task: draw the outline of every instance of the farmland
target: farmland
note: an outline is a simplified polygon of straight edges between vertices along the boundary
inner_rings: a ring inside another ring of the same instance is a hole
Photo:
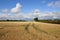
[[[60,20],[37,20],[40,22],[50,23],[55,24],[60,24]]]
[[[52,24],[48,23],[36,22],[0,22],[0,40],[60,40],[60,25],[58,24]]]

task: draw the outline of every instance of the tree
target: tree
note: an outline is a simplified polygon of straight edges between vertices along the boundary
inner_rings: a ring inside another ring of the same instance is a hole
[[[35,19],[34,17],[34,21],[38,21],[38,20],[37,16]]]
[[[10,21],[8,19],[5,21]]]

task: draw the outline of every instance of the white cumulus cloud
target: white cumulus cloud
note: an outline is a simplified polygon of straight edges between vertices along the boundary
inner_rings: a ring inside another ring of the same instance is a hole
[[[57,1],[48,3],[48,6],[51,7],[55,7],[60,8],[60,0]]]
[[[35,10],[32,11],[34,12],[26,13],[19,13],[15,14],[11,13],[7,14],[8,13],[4,14],[1,14],[0,12],[0,20],[8,20],[6,19],[13,20],[20,20],[21,19],[26,20],[24,19],[28,20],[35,19],[33,18],[38,17],[40,19],[60,19],[60,12],[47,12],[41,13],[39,9],[35,9]]]
[[[17,2],[16,7],[12,8],[11,11],[13,13],[17,13],[21,11],[21,7],[22,7],[20,3],[18,3]]]
[[[33,13],[34,16],[37,17],[39,16],[40,12],[40,10],[39,9],[35,9]]]
[[[6,13],[8,12],[8,9],[2,9],[1,12]]]

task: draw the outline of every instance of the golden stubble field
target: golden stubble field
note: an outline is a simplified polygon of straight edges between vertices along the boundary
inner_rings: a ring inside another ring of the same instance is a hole
[[[35,22],[0,22],[0,40],[60,40],[60,25],[58,24],[51,24],[47,23]]]

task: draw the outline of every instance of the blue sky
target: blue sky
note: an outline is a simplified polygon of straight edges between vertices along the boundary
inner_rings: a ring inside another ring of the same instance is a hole
[[[60,15],[60,0],[0,0],[0,14],[1,16],[0,16],[0,19],[5,19],[6,18],[8,19],[10,17],[10,19],[17,19],[18,18],[18,19],[21,19],[22,18],[22,19],[29,18],[31,19],[31,18],[34,18],[37,15],[39,19],[42,18],[42,19],[45,19],[46,17],[47,19],[58,18],[59,20],[60,16],[59,15]],[[37,13],[35,14],[35,11],[38,11],[39,13]],[[59,14],[59,15],[56,15],[56,14]],[[50,14],[52,15],[51,17]],[[55,15],[53,16],[53,14]],[[11,15],[9,16],[9,15]],[[20,18],[20,17],[22,17]],[[8,15],[7,15],[8,14]],[[46,14],[47,14],[47,15]],[[19,16],[18,16],[19,15]],[[29,16],[28,15],[29,15]],[[7,17],[6,17],[7,16]],[[26,16],[27,16],[27,17]],[[52,16],[53,16],[53,17]],[[48,17],[48,18],[47,18]]]
[[[15,7],[15,5],[19,2],[22,6],[22,12],[30,12],[36,9],[38,9],[43,12],[44,11],[59,11],[59,8],[55,8],[49,7],[46,5],[51,2],[55,2],[57,0],[0,0],[0,9],[2,9],[6,8],[10,9],[14,7]],[[45,3],[44,4],[44,2],[45,2]]]

